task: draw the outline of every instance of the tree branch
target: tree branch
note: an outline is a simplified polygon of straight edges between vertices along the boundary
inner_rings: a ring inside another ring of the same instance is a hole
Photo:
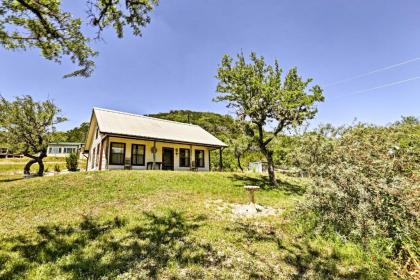
[[[26,151],[23,153],[23,155],[32,159],[36,160],[39,158],[30,154]]]
[[[51,28],[48,22],[44,17],[39,10],[34,7],[30,5],[24,0],[17,0],[20,4],[31,11],[32,13],[36,15],[36,16],[39,20],[48,33],[52,35],[54,39],[55,38],[60,38],[60,37],[59,33],[52,29]]]
[[[100,23],[103,18],[107,13],[109,8],[113,5],[113,0],[108,0],[108,2],[106,2],[104,8],[100,10],[99,16],[97,17],[93,16],[93,11],[92,13],[91,11],[91,16],[95,17],[92,20],[92,24],[95,26],[99,26],[99,29],[102,30],[103,30],[103,28],[100,24]],[[95,5],[95,6],[99,8],[98,5]]]

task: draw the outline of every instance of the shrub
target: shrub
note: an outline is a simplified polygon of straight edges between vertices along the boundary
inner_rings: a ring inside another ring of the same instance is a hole
[[[78,169],[78,158],[76,154],[74,153],[69,153],[71,154],[67,157],[66,158],[66,165],[68,170],[71,171],[77,171]]]
[[[371,240],[386,240],[387,247],[390,248],[390,257],[399,259],[414,266],[419,254],[419,216],[418,197],[420,189],[418,173],[419,167],[418,140],[407,144],[407,133],[416,133],[420,137],[420,126],[416,125],[408,130],[405,126],[379,127],[360,125],[346,129],[337,137],[327,137],[319,133],[312,133],[305,136],[302,141],[306,144],[301,148],[306,152],[299,155],[300,163],[304,168],[314,179],[314,183],[302,207],[313,213],[317,217],[315,228],[322,232],[332,230],[347,239],[359,242],[367,247]]]

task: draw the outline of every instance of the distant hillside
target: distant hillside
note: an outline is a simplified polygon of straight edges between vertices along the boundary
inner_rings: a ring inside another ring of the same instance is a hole
[[[53,134],[51,142],[73,142],[84,143],[89,129],[89,122],[84,122],[78,127],[74,127],[73,129],[66,131],[57,131]]]
[[[209,112],[198,112],[187,110],[171,110],[170,112],[153,114],[147,116],[158,118],[170,120],[187,123],[195,124],[200,126],[217,137],[224,141],[239,133],[238,131],[235,131],[234,125],[234,121],[232,117],[228,115],[223,115],[215,113]]]

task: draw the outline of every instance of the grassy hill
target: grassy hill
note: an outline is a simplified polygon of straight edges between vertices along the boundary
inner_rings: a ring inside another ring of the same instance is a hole
[[[244,184],[256,184],[264,186],[264,178],[254,175],[235,173],[211,173],[144,171],[111,171],[67,174],[41,178],[6,180],[0,183],[0,279],[151,279],[278,279],[323,278],[348,279],[368,278],[375,279],[392,278],[389,265],[377,256],[367,255],[363,249],[351,243],[345,243],[335,240],[327,240],[308,234],[296,215],[292,215],[297,203],[302,198],[307,182],[292,178],[280,177],[281,185],[278,189],[264,188],[256,194],[257,203],[281,210],[279,215],[254,218],[246,218],[232,214],[231,205],[247,203],[249,198],[243,189]]]

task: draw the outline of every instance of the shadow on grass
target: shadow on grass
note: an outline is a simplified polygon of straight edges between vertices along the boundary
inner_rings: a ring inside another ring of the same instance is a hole
[[[293,184],[289,182],[283,180],[277,179],[278,185],[279,186],[275,187],[271,186],[268,180],[268,176],[253,176],[246,174],[233,174],[230,178],[235,182],[237,186],[254,185],[259,186],[263,190],[279,190],[283,191],[286,195],[303,195],[305,192],[305,188],[297,184]]]
[[[280,246],[279,249],[287,252],[285,259],[284,257],[285,262],[296,268],[296,272],[291,279],[306,279],[310,278],[329,279],[367,279],[369,272],[366,267],[359,267],[345,268],[344,265],[345,260],[334,250],[330,253],[321,253],[318,249],[314,248],[307,242],[304,241],[300,244],[294,243],[288,246]]]
[[[6,178],[0,179],[0,183],[3,183],[16,181],[26,179],[22,177],[18,177],[16,178]]]
[[[29,239],[22,236],[13,237],[3,241],[3,248],[8,248],[8,255],[0,252],[0,267],[4,266],[8,269],[0,272],[0,279],[11,279],[19,275],[23,276],[28,271],[47,264],[47,269],[70,277],[74,279],[98,279],[104,277],[113,278],[122,273],[132,271],[136,275],[142,275],[146,278],[159,278],[159,272],[168,267],[170,263],[182,267],[191,264],[198,264],[205,267],[217,264],[220,260],[210,244],[198,241],[190,236],[191,232],[197,229],[206,217],[200,216],[188,221],[181,213],[171,211],[164,215],[158,215],[151,213],[144,213],[144,222],[129,226],[125,221],[116,217],[113,221],[100,222],[90,218],[86,218],[77,226],[66,226],[56,225],[39,227],[35,238]]]
[[[275,228],[267,225],[255,224],[243,221],[237,221],[225,230],[242,234],[245,241],[244,248],[251,255],[257,258],[257,254],[255,253],[255,249],[252,249],[252,245],[256,245],[260,242],[273,242],[279,251],[282,261],[293,268],[293,272],[288,277],[288,279],[367,279],[369,272],[366,267],[352,267],[349,269],[345,267],[346,260],[338,253],[333,249],[329,248],[325,248],[322,252],[318,249],[312,246],[308,241],[303,238],[297,238],[290,242],[286,242],[284,237],[275,230]]]

